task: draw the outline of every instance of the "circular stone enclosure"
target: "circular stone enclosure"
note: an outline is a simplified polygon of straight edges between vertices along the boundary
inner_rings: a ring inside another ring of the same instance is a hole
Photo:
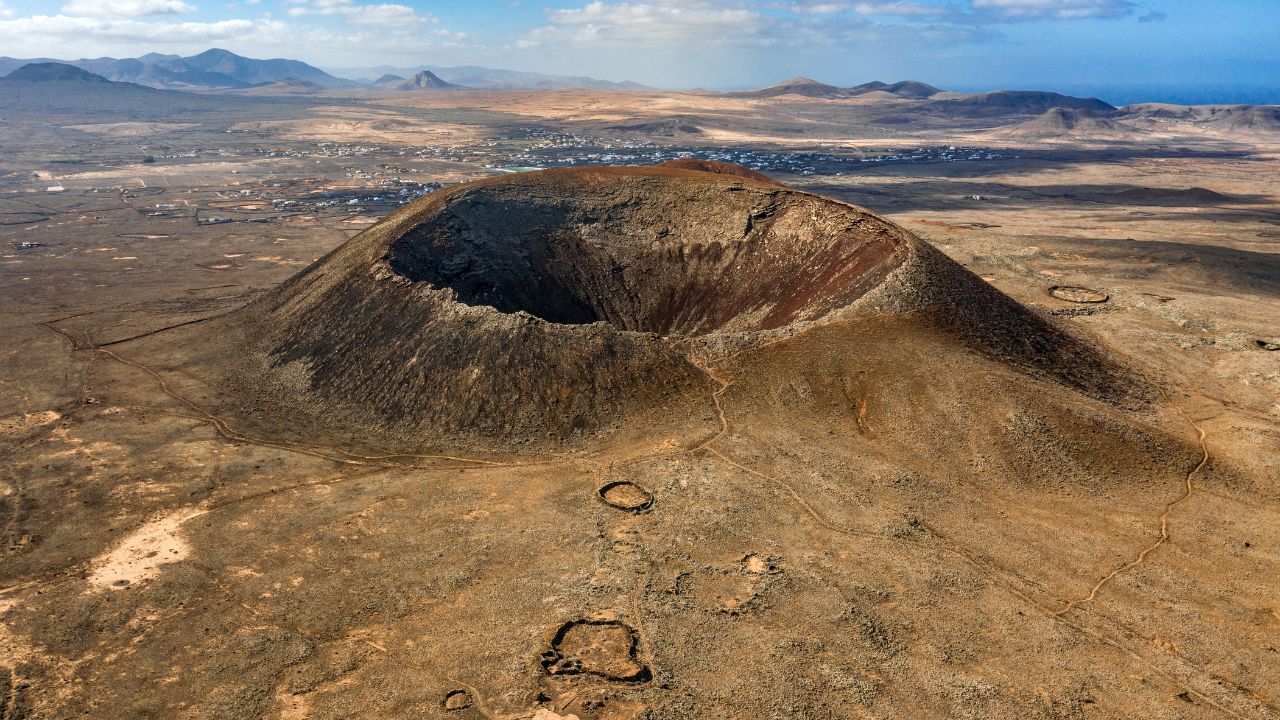
[[[634,628],[617,620],[583,620],[569,621],[558,628],[552,639],[550,648],[544,652],[540,662],[549,675],[592,675],[613,681],[640,682],[649,680],[651,676],[649,669],[638,657],[639,647],[639,634]]]
[[[627,481],[614,481],[601,486],[597,491],[597,497],[605,504],[616,509],[635,514],[641,514],[653,508],[655,497],[650,491],[635,483]]]
[[[472,707],[473,703],[470,693],[464,690],[455,689],[447,692],[440,702],[442,708],[447,711],[452,711],[463,710]]]
[[[1107,294],[1100,291],[1088,288],[1075,286],[1053,286],[1048,289],[1048,295],[1066,301],[1081,304],[1096,304],[1108,302],[1109,298]]]
[[[621,330],[681,336],[768,330],[819,317],[860,297],[900,262],[901,231],[850,205],[742,178],[648,168],[643,172],[542,172],[527,180],[481,183],[455,193],[392,242],[384,259],[394,274],[447,291],[463,305],[491,307],[503,313],[527,313],[551,323],[574,325],[606,322]]]

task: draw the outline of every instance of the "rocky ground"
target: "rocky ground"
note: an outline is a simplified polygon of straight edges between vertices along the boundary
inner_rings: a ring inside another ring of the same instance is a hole
[[[1275,158],[1264,147],[1236,154],[1144,151],[1052,161],[887,168],[843,177],[777,177],[794,187],[866,206],[900,224],[1117,367],[1126,391],[1105,393],[983,348],[953,325],[922,314],[855,313],[756,343],[692,346],[688,388],[589,432],[519,443],[423,435],[410,447],[366,424],[347,428],[230,391],[206,351],[220,316],[258,297],[365,226],[336,211],[214,226],[138,213],[134,191],[29,193],[13,175],[5,180],[4,335],[0,469],[4,554],[0,577],[0,717],[340,718],[344,717],[735,718],[753,717],[1272,718],[1280,712],[1280,607],[1277,603],[1280,353],[1264,348],[1277,338]],[[1049,294],[1051,286],[1088,288],[1107,300],[1081,303]],[[1136,187],[1183,191],[1200,186],[1223,196],[1120,195]]]

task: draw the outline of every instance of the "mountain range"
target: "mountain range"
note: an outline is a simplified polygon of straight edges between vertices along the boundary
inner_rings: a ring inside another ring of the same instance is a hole
[[[356,87],[358,83],[333,76],[301,61],[286,59],[250,59],[225,50],[215,48],[190,57],[152,53],[136,58],[121,59],[109,58],[84,59],[68,61],[47,59],[30,60],[0,57],[0,74],[6,74],[19,67],[34,62],[55,62],[68,64],[118,82],[130,82],[154,88],[192,90],[237,89],[289,79],[312,83],[327,88]]]
[[[734,97],[767,98],[792,95],[816,98],[835,99],[847,98],[879,93],[896,96],[905,99],[926,99],[943,92],[938,88],[921,82],[909,80],[890,84],[879,81],[874,81],[848,88],[844,88],[819,82],[806,77],[799,77],[763,88],[727,93]]]
[[[970,94],[947,92],[915,80],[892,83],[873,82],[845,89],[801,78],[759,90],[730,93],[723,97],[769,98],[789,95],[825,99],[865,98],[876,102],[855,102],[848,107],[881,125],[946,124],[956,127],[1006,127],[1001,133],[1010,138],[1062,140],[1080,139],[1113,140],[1132,139],[1149,131],[1163,131],[1189,125],[1230,133],[1275,135],[1280,132],[1280,106],[1135,104],[1119,109],[1097,98],[1082,98],[1042,91],[998,91]],[[216,77],[222,85],[220,94],[169,91],[180,88],[157,88],[140,83],[114,80],[74,64],[0,60],[0,97],[0,109],[102,114],[114,109],[132,116],[169,112],[227,109],[228,96],[264,96],[253,101],[285,101],[288,96],[330,94],[336,86],[401,91],[458,91],[478,88],[453,83],[430,71],[420,71],[409,78],[389,73],[359,86],[293,60],[259,61],[208,51],[192,58],[152,55],[131,61],[154,67],[163,61],[172,70],[180,60],[187,73]],[[639,118],[606,126],[605,130],[649,136],[688,137],[702,134],[698,116],[677,116],[661,118]],[[295,74],[311,75],[330,84],[295,78]],[[292,73],[278,80],[264,79],[280,73]],[[16,70],[12,62],[24,62]]]
[[[1087,127],[1095,117],[1102,117],[1115,112],[1117,108],[1097,98],[1081,98],[1045,91],[996,91],[968,94],[945,91],[928,84],[911,80],[889,83],[875,81],[847,88],[822,83],[808,78],[800,77],[762,88],[728,93],[730,97],[764,99],[791,96],[836,100],[862,97],[890,101],[904,100],[915,101],[912,107],[913,114],[957,118],[975,119],[1041,115],[1055,110],[1081,114]],[[1066,123],[1074,123],[1075,117],[1059,115],[1045,119],[1042,123],[1045,127],[1032,127],[1027,132],[1068,132],[1072,127],[1059,127]],[[897,113],[897,103],[886,106],[888,111]]]
[[[331,68],[331,72],[375,85],[383,85],[388,76],[398,78],[400,82],[421,72],[429,72],[448,83],[476,89],[495,90],[537,90],[582,89],[602,91],[644,91],[652,88],[633,82],[614,82],[582,76],[564,76],[522,71],[489,68],[477,66],[461,66],[451,67],[422,65],[411,67],[384,66]]]
[[[75,66],[54,62],[38,62],[27,64],[0,78],[0,111],[52,115],[65,122],[76,117],[100,119],[106,117],[131,119],[175,117],[191,113],[207,113],[211,111],[235,112],[239,101],[225,96],[163,90],[128,82],[117,82]],[[278,98],[264,98],[256,102],[279,102]]]
[[[129,82],[153,88],[202,91],[217,90],[239,90],[280,82],[308,83],[327,89],[359,88],[371,86],[385,89],[408,82],[418,83],[413,89],[455,89],[461,87],[496,90],[580,88],[605,91],[644,90],[645,86],[627,82],[619,83],[584,77],[572,77],[470,66],[447,68],[421,66],[414,68],[350,68],[337,72],[360,79],[351,80],[300,61],[287,59],[251,59],[226,50],[214,48],[193,56],[151,53],[135,58],[101,58],[70,60],[46,58],[24,59],[0,57],[0,77],[31,63],[61,63],[74,66],[117,82]],[[385,76],[395,76],[397,83],[387,84]],[[419,75],[429,73],[434,80]]]

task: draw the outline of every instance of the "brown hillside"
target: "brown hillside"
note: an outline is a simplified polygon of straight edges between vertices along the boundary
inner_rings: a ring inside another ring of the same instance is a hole
[[[1112,384],[1103,363],[1075,342],[902,230],[858,207],[784,188],[745,169],[688,162],[663,167],[560,170],[497,177],[435,194],[392,215],[237,315],[232,322],[263,361],[266,394],[391,435],[408,437],[445,431],[511,438],[559,437],[610,425],[634,413],[705,394],[706,377],[690,357],[691,348],[757,343],[851,314],[920,314],[932,325],[980,351],[1095,392]]]
[[[1055,107],[1035,118],[1003,130],[1001,134],[1007,137],[1030,139],[1092,139],[1103,140],[1134,139],[1142,134],[1136,129],[1088,110],[1059,108]]]

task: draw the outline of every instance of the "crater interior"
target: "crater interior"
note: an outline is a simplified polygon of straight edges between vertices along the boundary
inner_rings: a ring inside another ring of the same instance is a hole
[[[564,176],[556,179],[575,186],[571,192],[539,193],[536,186],[492,184],[462,193],[391,244],[386,260],[394,272],[408,279],[451,291],[459,302],[514,313],[522,311],[555,324],[609,323],[622,330],[683,337],[725,331],[761,331],[819,317],[852,301],[874,286],[898,261],[899,235],[873,216],[839,202],[747,181],[730,189],[723,183],[675,183],[660,177],[638,176],[597,184],[588,178]]]

